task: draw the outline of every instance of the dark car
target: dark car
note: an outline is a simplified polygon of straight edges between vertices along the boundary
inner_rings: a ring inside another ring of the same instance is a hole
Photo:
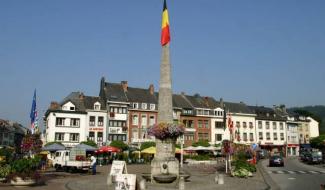
[[[282,166],[283,168],[284,164],[284,161],[282,157],[278,155],[273,155],[275,156],[271,156],[269,159],[269,165],[270,167],[275,166]]]

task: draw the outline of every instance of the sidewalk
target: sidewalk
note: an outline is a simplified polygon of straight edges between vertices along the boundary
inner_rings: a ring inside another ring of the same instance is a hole
[[[268,186],[264,181],[263,177],[258,169],[253,177],[247,178],[243,178],[231,177],[227,175],[224,175],[224,185],[219,185],[214,182],[216,176],[215,172],[217,168],[209,167],[205,167],[201,166],[197,167],[184,166],[184,170],[185,170],[191,174],[191,176],[187,182],[185,182],[185,190],[201,190],[220,189],[243,190],[263,190],[268,188]],[[65,186],[67,190],[96,190],[115,189],[112,187],[108,188],[107,183],[107,176],[111,165],[107,166],[98,166],[98,175],[83,176],[77,179],[73,179],[68,182]],[[150,172],[150,165],[127,165],[128,173],[133,174],[137,174],[137,180],[142,180],[141,173],[146,173]],[[178,187],[174,185],[153,185],[147,182],[147,190],[173,189],[178,189]]]

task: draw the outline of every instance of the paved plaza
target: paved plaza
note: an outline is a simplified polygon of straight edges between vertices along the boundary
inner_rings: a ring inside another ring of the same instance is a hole
[[[41,175],[43,175],[41,184],[37,186],[20,188],[11,186],[8,184],[1,184],[0,189],[3,190],[29,189],[36,190],[96,190],[113,189],[113,187],[107,187],[107,176],[110,169],[111,165],[106,166],[97,166],[98,175],[94,175],[75,173],[73,174],[61,172],[56,172],[52,170],[48,170]],[[192,175],[185,183],[185,189],[188,190],[194,189],[207,190],[211,189],[252,190],[268,189],[268,185],[265,183],[260,169],[253,175],[255,176],[245,179],[243,178],[231,177],[225,174],[224,179],[225,184],[219,185],[215,182],[216,170],[223,170],[223,165],[221,164],[218,166],[206,166],[202,165],[192,166],[185,165],[184,170]],[[150,165],[143,165],[135,164],[133,165],[127,165],[128,173],[137,174],[137,180],[142,179],[141,173],[150,173]],[[152,185],[147,182],[147,189],[153,189],[157,190],[162,189],[178,189],[177,185],[168,185],[164,186],[160,185]]]

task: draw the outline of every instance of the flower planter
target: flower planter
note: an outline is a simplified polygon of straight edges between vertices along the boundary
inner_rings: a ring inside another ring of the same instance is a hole
[[[36,181],[33,179],[29,178],[21,179],[23,178],[16,176],[18,177],[13,177],[15,178],[10,181],[11,185],[18,186],[30,186],[36,184]]]

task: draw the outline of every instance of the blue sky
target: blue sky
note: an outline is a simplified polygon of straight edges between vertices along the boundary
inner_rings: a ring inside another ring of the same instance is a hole
[[[269,106],[283,104],[288,106],[325,105],[325,24],[325,1],[321,0],[272,0],[229,0],[168,0],[171,34],[171,54],[173,89],[175,93],[185,92],[191,95],[195,93],[236,102],[242,101],[248,104]],[[147,88],[152,82],[158,91],[160,57],[161,55],[160,39],[162,0],[100,0],[96,1],[72,0],[57,0],[53,1],[35,0],[22,1],[10,0],[1,0],[0,5],[0,118],[14,120],[28,126],[33,93],[36,87],[37,93],[39,114],[43,115],[52,100],[59,101],[73,91],[82,91],[88,95],[99,95],[99,79],[103,76],[110,82],[128,81],[130,86]]]

